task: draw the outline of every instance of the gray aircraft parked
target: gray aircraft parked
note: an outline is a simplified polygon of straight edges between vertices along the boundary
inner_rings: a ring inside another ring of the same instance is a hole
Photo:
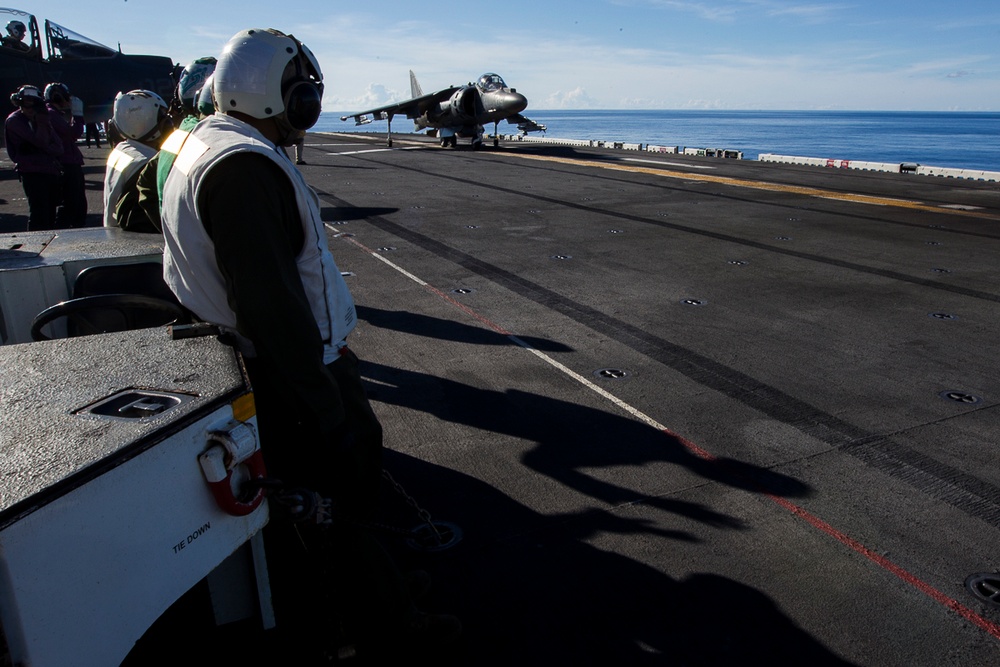
[[[33,15],[17,9],[0,8],[0,95],[9,95],[26,83],[43,88],[50,82],[64,83],[84,104],[85,122],[100,122],[110,118],[113,101],[118,92],[139,89],[152,90],[168,101],[171,97],[174,85],[171,75],[175,66],[170,58],[150,55],[127,55],[92,40],[48,20],[44,21],[44,33],[40,32],[38,23]]]
[[[431,136],[440,136],[442,146],[456,146],[458,137],[471,138],[473,149],[480,147],[485,123],[494,123],[494,146],[498,144],[496,128],[501,120],[516,124],[520,132],[545,131],[546,127],[520,115],[527,105],[526,97],[508,86],[500,76],[494,73],[483,74],[475,84],[471,83],[463,86],[454,86],[424,95],[412,69],[410,75],[412,99],[342,116],[341,120],[355,119],[356,125],[364,125],[380,119],[388,121],[388,145],[392,147],[391,124],[394,115],[403,115],[414,120],[414,131],[429,129]]]

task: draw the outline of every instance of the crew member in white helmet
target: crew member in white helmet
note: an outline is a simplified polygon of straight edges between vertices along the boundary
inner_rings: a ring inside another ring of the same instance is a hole
[[[347,347],[347,337],[357,323],[353,299],[329,250],[317,197],[281,148],[293,144],[319,118],[323,88],[321,69],[313,54],[295,38],[274,30],[252,29],[235,34],[220,56],[212,79],[216,113],[196,124],[182,145],[163,185],[161,217],[165,241],[164,278],[181,303],[200,318],[217,325],[234,338],[244,358],[254,394],[263,453],[269,476],[333,499],[337,522],[331,529],[318,528],[308,512],[291,511],[298,524],[273,519],[264,533],[279,630],[292,628],[314,637],[331,636],[334,626],[313,599],[303,603],[296,599],[308,591],[314,599],[325,580],[324,572],[332,572],[333,600],[351,643],[374,660],[454,638],[461,629],[455,617],[429,615],[416,609],[401,575],[372,536],[352,520],[366,520],[374,510],[381,477],[382,430],[363,390],[355,354]]]
[[[116,211],[119,202],[127,192],[134,188],[141,168],[158,150],[170,127],[170,119],[167,113],[168,106],[160,96],[153,92],[145,90],[133,90],[126,93],[120,93],[115,97],[112,122],[115,129],[126,138],[114,147],[107,161],[104,192],[104,226],[109,227],[119,226]]]
[[[161,233],[160,204],[163,183],[176,155],[189,132],[201,118],[214,112],[214,107],[209,108],[203,115],[199,101],[202,91],[210,85],[212,73],[217,62],[215,57],[202,57],[193,61],[182,71],[175,89],[175,93],[168,112],[176,128],[166,133],[159,152],[146,162],[136,178],[135,187],[127,189],[119,200],[115,214],[120,227],[129,231],[152,233]]]

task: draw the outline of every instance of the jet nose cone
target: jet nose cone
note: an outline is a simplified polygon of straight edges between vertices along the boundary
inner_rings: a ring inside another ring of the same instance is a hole
[[[511,113],[518,113],[524,110],[527,106],[527,98],[519,93],[506,91],[502,93],[501,102],[501,106],[507,111]]]

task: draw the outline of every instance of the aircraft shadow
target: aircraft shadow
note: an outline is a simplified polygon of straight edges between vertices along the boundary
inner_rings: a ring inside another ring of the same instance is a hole
[[[387,451],[385,466],[437,519],[455,522],[463,530],[464,540],[445,552],[422,553],[389,544],[402,568],[420,567],[432,573],[435,586],[420,606],[432,612],[452,612],[462,618],[464,630],[458,646],[439,653],[435,664],[491,666],[574,665],[671,665],[694,666],[772,665],[850,666],[785,615],[773,600],[752,586],[716,573],[695,571],[679,581],[623,553],[595,547],[585,541],[597,532],[646,533],[646,527],[596,510],[586,510],[569,515],[543,516],[476,478],[396,452]],[[499,526],[521,528],[511,534]]]
[[[448,341],[484,345],[512,345],[511,340],[505,335],[484,328],[408,311],[393,311],[358,305],[356,307],[359,319],[380,328]],[[538,350],[550,352],[567,352],[573,349],[564,344],[546,339],[519,335],[519,338]]]
[[[454,645],[434,649],[431,665],[454,667],[536,667],[605,665],[683,667],[731,667],[735,665],[808,665],[812,667],[852,667],[788,617],[769,596],[742,581],[694,567],[684,578],[674,578],[628,554],[629,545],[614,551],[587,543],[597,532],[647,533],[646,525],[593,509],[546,517],[475,477],[395,451],[385,451],[385,467],[437,521],[448,521],[461,528],[463,539],[449,549],[429,552],[408,548],[403,541],[386,535],[380,538],[402,571],[421,569],[431,574],[433,585],[417,604],[430,613],[452,613],[462,619],[463,633]],[[219,659],[219,664],[324,666],[334,632],[305,634],[283,626],[262,636],[257,620],[216,628],[204,589],[171,609],[170,622],[138,644],[132,665],[153,664],[148,660],[175,649],[178,636],[199,647],[199,660]],[[419,524],[410,506],[386,487],[380,521],[388,525],[409,528]],[[295,599],[305,608],[323,611],[322,578],[314,589],[299,591]],[[634,548],[648,559],[648,540],[639,539]],[[349,662],[363,667],[377,664],[358,658]]]
[[[706,459],[696,455],[675,436],[657,430],[633,419],[554,398],[514,389],[503,391],[484,389],[446,378],[365,362],[362,368],[365,377],[376,382],[370,389],[371,399],[430,413],[440,419],[535,443],[520,459],[523,465],[589,497],[613,505],[634,502],[669,505],[667,500],[655,499],[656,490],[647,493],[616,482],[613,473],[620,468],[637,468],[658,462],[680,466],[705,479],[748,491],[786,497],[804,497],[810,493],[809,487],[796,479],[755,465],[729,458]],[[671,510],[694,519],[698,512],[677,502]]]
[[[788,617],[770,596],[745,583],[693,564],[684,578],[673,578],[648,561],[676,541],[689,551],[703,539],[648,518],[651,512],[610,511],[600,504],[634,501],[722,530],[744,529],[741,521],[698,504],[669,498],[651,498],[638,491],[584,472],[664,460],[720,483],[786,495],[804,495],[809,489],[799,481],[736,462],[713,463],[697,458],[666,434],[620,416],[528,392],[487,390],[457,381],[363,361],[362,370],[377,412],[380,402],[426,412],[446,421],[463,424],[536,443],[522,458],[511,452],[507,466],[516,471],[519,461],[531,470],[573,487],[598,502],[548,514],[471,475],[386,447],[384,467],[435,520],[454,523],[461,530],[462,540],[447,550],[427,552],[408,548],[403,540],[385,534],[381,539],[402,570],[423,569],[431,574],[434,584],[418,605],[429,612],[457,614],[463,622],[463,634],[454,646],[435,650],[431,664],[458,667],[524,667],[562,665],[694,666],[771,665],[850,666]],[[205,626],[203,654],[246,658],[245,664],[289,664],[291,653],[318,656],[330,636],[272,635],[261,644],[254,625],[222,631]],[[422,525],[412,506],[385,483],[379,523],[404,528]],[[476,457],[475,466],[492,466],[498,453],[485,449],[460,455]],[[317,590],[302,591],[301,604],[311,609],[322,604]],[[521,492],[543,507],[549,496],[543,487],[534,496]],[[296,665],[329,664],[303,657]],[[636,537],[616,539],[611,550],[608,534]],[[170,631],[162,642],[176,641],[178,631]],[[191,624],[191,615],[180,613],[178,622]]]
[[[720,530],[746,529],[741,520],[697,503],[657,495],[657,488],[638,489],[629,473],[654,463],[675,465],[713,482],[754,492],[796,497],[808,495],[810,488],[796,479],[733,459],[706,460],[695,455],[676,438],[633,419],[548,396],[517,390],[484,389],[462,381],[365,361],[361,369],[377,412],[379,402],[433,414],[438,419],[532,443],[522,455],[512,451],[504,464],[495,449],[462,453],[483,467],[505,466],[514,471],[522,464],[526,484],[538,473],[595,501],[590,507],[585,500],[570,510],[545,514],[475,477],[392,450],[388,441],[385,468],[437,519],[456,523],[464,539],[450,550],[428,554],[409,550],[394,542],[387,543],[403,569],[422,568],[434,575],[434,590],[420,605],[429,610],[459,614],[465,628],[459,647],[441,655],[435,664],[492,666],[523,665],[849,665],[796,625],[768,596],[746,584],[715,573],[696,571],[680,581],[628,555],[632,549],[645,553],[651,539],[661,538],[663,550],[673,541],[693,546],[706,538],[668,526],[655,512],[676,515]],[[401,500],[388,495],[385,514],[393,525],[415,525],[412,510]],[[546,504],[551,491],[542,482],[536,490],[519,489],[520,496]],[[607,511],[624,503],[638,503],[655,511],[617,512]],[[607,549],[607,534],[640,536],[616,541],[615,550]],[[473,343],[489,338],[484,330],[474,329]],[[602,538],[602,549],[588,543]]]

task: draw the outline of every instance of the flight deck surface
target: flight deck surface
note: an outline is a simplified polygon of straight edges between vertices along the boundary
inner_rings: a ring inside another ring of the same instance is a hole
[[[435,586],[420,606],[461,616],[465,630],[458,646],[439,655],[440,664],[469,665],[947,665],[1000,665],[1000,609],[972,595],[965,580],[1000,569],[1000,465],[996,454],[1000,396],[995,347],[1000,311],[1000,188],[995,183],[515,142],[480,151],[439,149],[433,140],[399,134],[391,151],[381,135],[314,134],[307,137],[303,174],[320,195],[333,253],[357,301],[359,324],[350,340],[386,434],[386,468],[434,517],[460,525],[464,539],[448,550],[425,555],[392,546],[404,566],[430,570]],[[7,181],[3,191],[14,198],[18,183]]]

